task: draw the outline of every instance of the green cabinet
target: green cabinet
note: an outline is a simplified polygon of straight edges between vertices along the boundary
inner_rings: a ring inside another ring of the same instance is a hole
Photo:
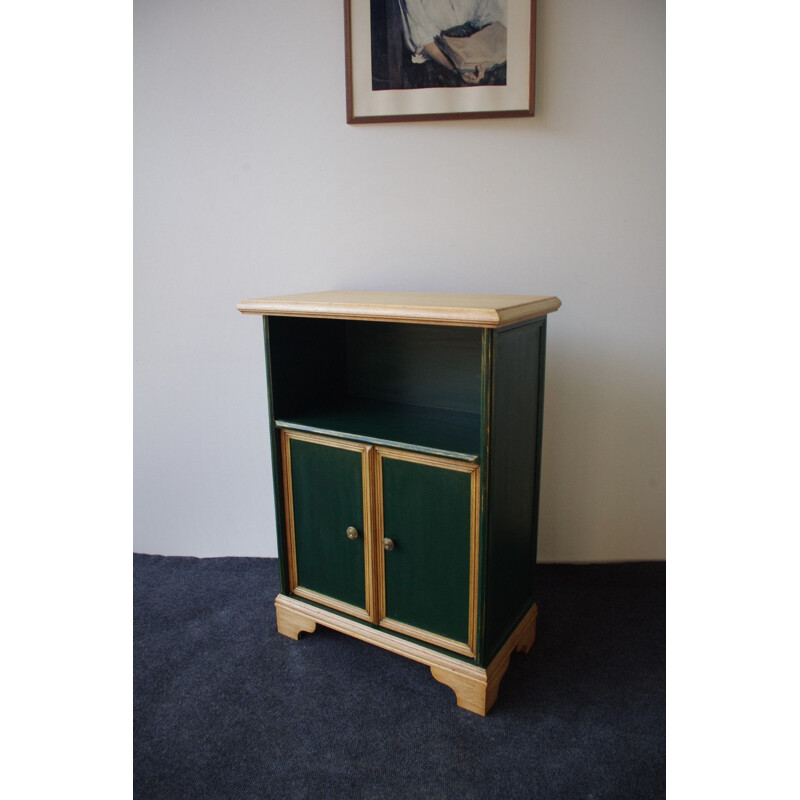
[[[263,316],[281,582],[276,604],[278,631],[294,639],[321,624],[430,666],[433,677],[454,689],[459,706],[485,715],[493,703],[512,652],[528,650],[534,641],[537,613],[535,581],[547,316],[561,305],[553,296],[424,295],[405,293],[327,292],[242,302],[240,311]]]

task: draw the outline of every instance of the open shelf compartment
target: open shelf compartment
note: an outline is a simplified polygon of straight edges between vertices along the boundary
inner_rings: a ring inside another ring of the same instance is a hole
[[[481,373],[482,331],[475,328],[362,321],[283,317],[267,317],[267,335],[272,383],[273,414],[277,427],[310,431],[474,461],[479,458],[481,438]]]

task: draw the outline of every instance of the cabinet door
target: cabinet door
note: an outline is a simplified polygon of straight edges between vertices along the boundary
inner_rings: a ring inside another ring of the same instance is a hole
[[[290,431],[282,431],[282,439],[289,576],[291,593],[363,619],[372,619],[372,582],[371,578],[372,542],[368,464],[369,447],[358,443]]]
[[[378,557],[379,620],[381,626],[465,655],[474,656],[477,614],[478,468],[475,464],[376,447],[376,483],[378,546],[383,546]]]

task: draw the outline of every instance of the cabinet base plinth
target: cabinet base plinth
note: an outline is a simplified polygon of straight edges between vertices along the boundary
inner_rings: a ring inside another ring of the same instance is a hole
[[[301,632],[313,633],[317,623],[429,666],[433,677],[454,690],[458,706],[483,716],[487,714],[496,700],[500,683],[509,665],[511,654],[516,651],[527,653],[534,642],[538,609],[535,603],[519,623],[490,664],[484,669],[392,635],[383,631],[281,594],[275,600],[278,632],[296,640]]]

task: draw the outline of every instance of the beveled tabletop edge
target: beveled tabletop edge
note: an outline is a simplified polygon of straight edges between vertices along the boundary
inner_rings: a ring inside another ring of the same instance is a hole
[[[238,303],[237,308],[243,314],[313,317],[484,327],[494,328],[555,312],[562,304],[556,296],[522,295],[493,295],[395,292],[366,292],[330,291],[251,299]]]

